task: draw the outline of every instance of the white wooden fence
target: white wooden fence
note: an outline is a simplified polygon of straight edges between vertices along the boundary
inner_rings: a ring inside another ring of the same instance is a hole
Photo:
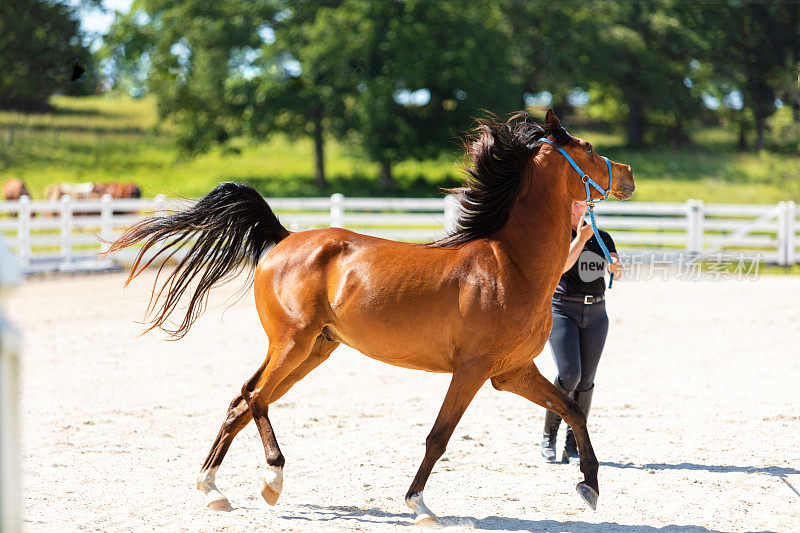
[[[709,257],[719,253],[759,254],[761,260],[782,265],[789,265],[799,261],[800,211],[793,201],[771,205],[705,204],[697,199],[683,203],[618,202],[608,201],[599,203],[596,208],[598,225],[611,233],[622,255],[635,253],[684,254]],[[32,201],[25,197],[16,202],[0,202],[0,235],[4,236],[18,256],[25,272],[84,270],[112,267],[111,260],[100,260],[97,255],[108,246],[101,241],[112,241],[132,224],[151,212],[181,207],[181,201],[157,197],[153,199],[115,200],[110,199],[73,201],[67,196],[58,202]],[[297,230],[328,226],[345,227],[363,233],[396,240],[425,241],[443,236],[452,226],[459,210],[453,197],[430,199],[385,198],[347,198],[340,194],[321,198],[285,198],[267,199],[270,205],[288,229]]]
[[[6,532],[20,531],[20,501],[18,427],[18,382],[19,356],[21,348],[21,334],[6,318],[0,305],[0,531]],[[0,303],[6,292],[21,283],[21,274],[15,259],[7,250],[0,236]]]

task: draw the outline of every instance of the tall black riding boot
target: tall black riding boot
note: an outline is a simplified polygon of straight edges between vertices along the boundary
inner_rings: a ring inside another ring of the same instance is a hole
[[[541,454],[548,462],[556,462],[556,453],[555,449],[558,430],[562,420],[560,416],[548,410],[547,409],[544,425]],[[555,387],[569,396],[570,392],[566,391],[561,385],[557,376],[554,380]]]
[[[562,460],[563,463],[568,463],[579,462],[580,459],[574,435],[571,427],[568,426]],[[585,391],[580,391],[576,390],[573,394],[573,398],[579,406],[587,418],[589,411],[594,387],[594,383],[591,388]]]

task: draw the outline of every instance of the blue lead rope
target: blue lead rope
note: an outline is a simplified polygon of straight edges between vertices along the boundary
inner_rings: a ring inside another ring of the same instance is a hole
[[[597,241],[601,248],[607,261],[611,264],[612,262],[609,252],[605,244],[599,234],[598,230],[596,226],[595,217],[593,210],[594,205],[591,205],[588,210],[589,210],[590,220],[593,231]],[[609,290],[612,287],[614,274],[611,272],[608,286]]]
[[[575,162],[568,153],[555,143],[548,139],[542,137],[541,141],[551,144],[554,147],[563,155],[580,176],[585,186],[586,192],[586,200],[592,228],[595,237],[602,250],[606,260],[611,265],[612,259],[608,250],[597,228],[595,219],[594,210],[595,202],[605,200],[612,188],[612,172],[610,162],[606,157],[602,156],[607,165],[609,178],[607,190],[603,188],[588,176]],[[596,200],[591,199],[590,184],[604,196]],[[608,286],[609,290],[612,287],[614,274],[611,272]]]

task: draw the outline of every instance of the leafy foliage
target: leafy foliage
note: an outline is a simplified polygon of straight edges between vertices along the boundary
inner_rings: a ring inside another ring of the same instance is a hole
[[[3,0],[0,4],[0,108],[24,110],[49,110],[48,98],[57,90],[74,94],[84,94],[93,92],[96,78],[92,76],[93,62],[88,49],[82,42],[75,8],[64,3],[45,0]]]

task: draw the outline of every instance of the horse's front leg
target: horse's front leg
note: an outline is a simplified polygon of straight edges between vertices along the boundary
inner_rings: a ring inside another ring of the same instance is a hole
[[[488,373],[481,372],[472,367],[455,370],[442,406],[433,427],[426,440],[426,452],[423,460],[405,498],[407,505],[415,512],[415,523],[419,525],[437,524],[437,519],[435,515],[424,503],[422,494],[427,480],[435,464],[445,451],[448,442],[460,419],[477,392],[488,377]]]
[[[576,402],[560,391],[550,382],[543,377],[532,361],[522,368],[499,375],[492,378],[492,384],[497,389],[515,393],[559,415],[572,427],[578,446],[580,458],[580,469],[584,476],[584,481],[579,483],[576,488],[580,495],[592,509],[596,509],[599,492],[597,476],[598,462],[593,450],[586,425],[586,417]]]

